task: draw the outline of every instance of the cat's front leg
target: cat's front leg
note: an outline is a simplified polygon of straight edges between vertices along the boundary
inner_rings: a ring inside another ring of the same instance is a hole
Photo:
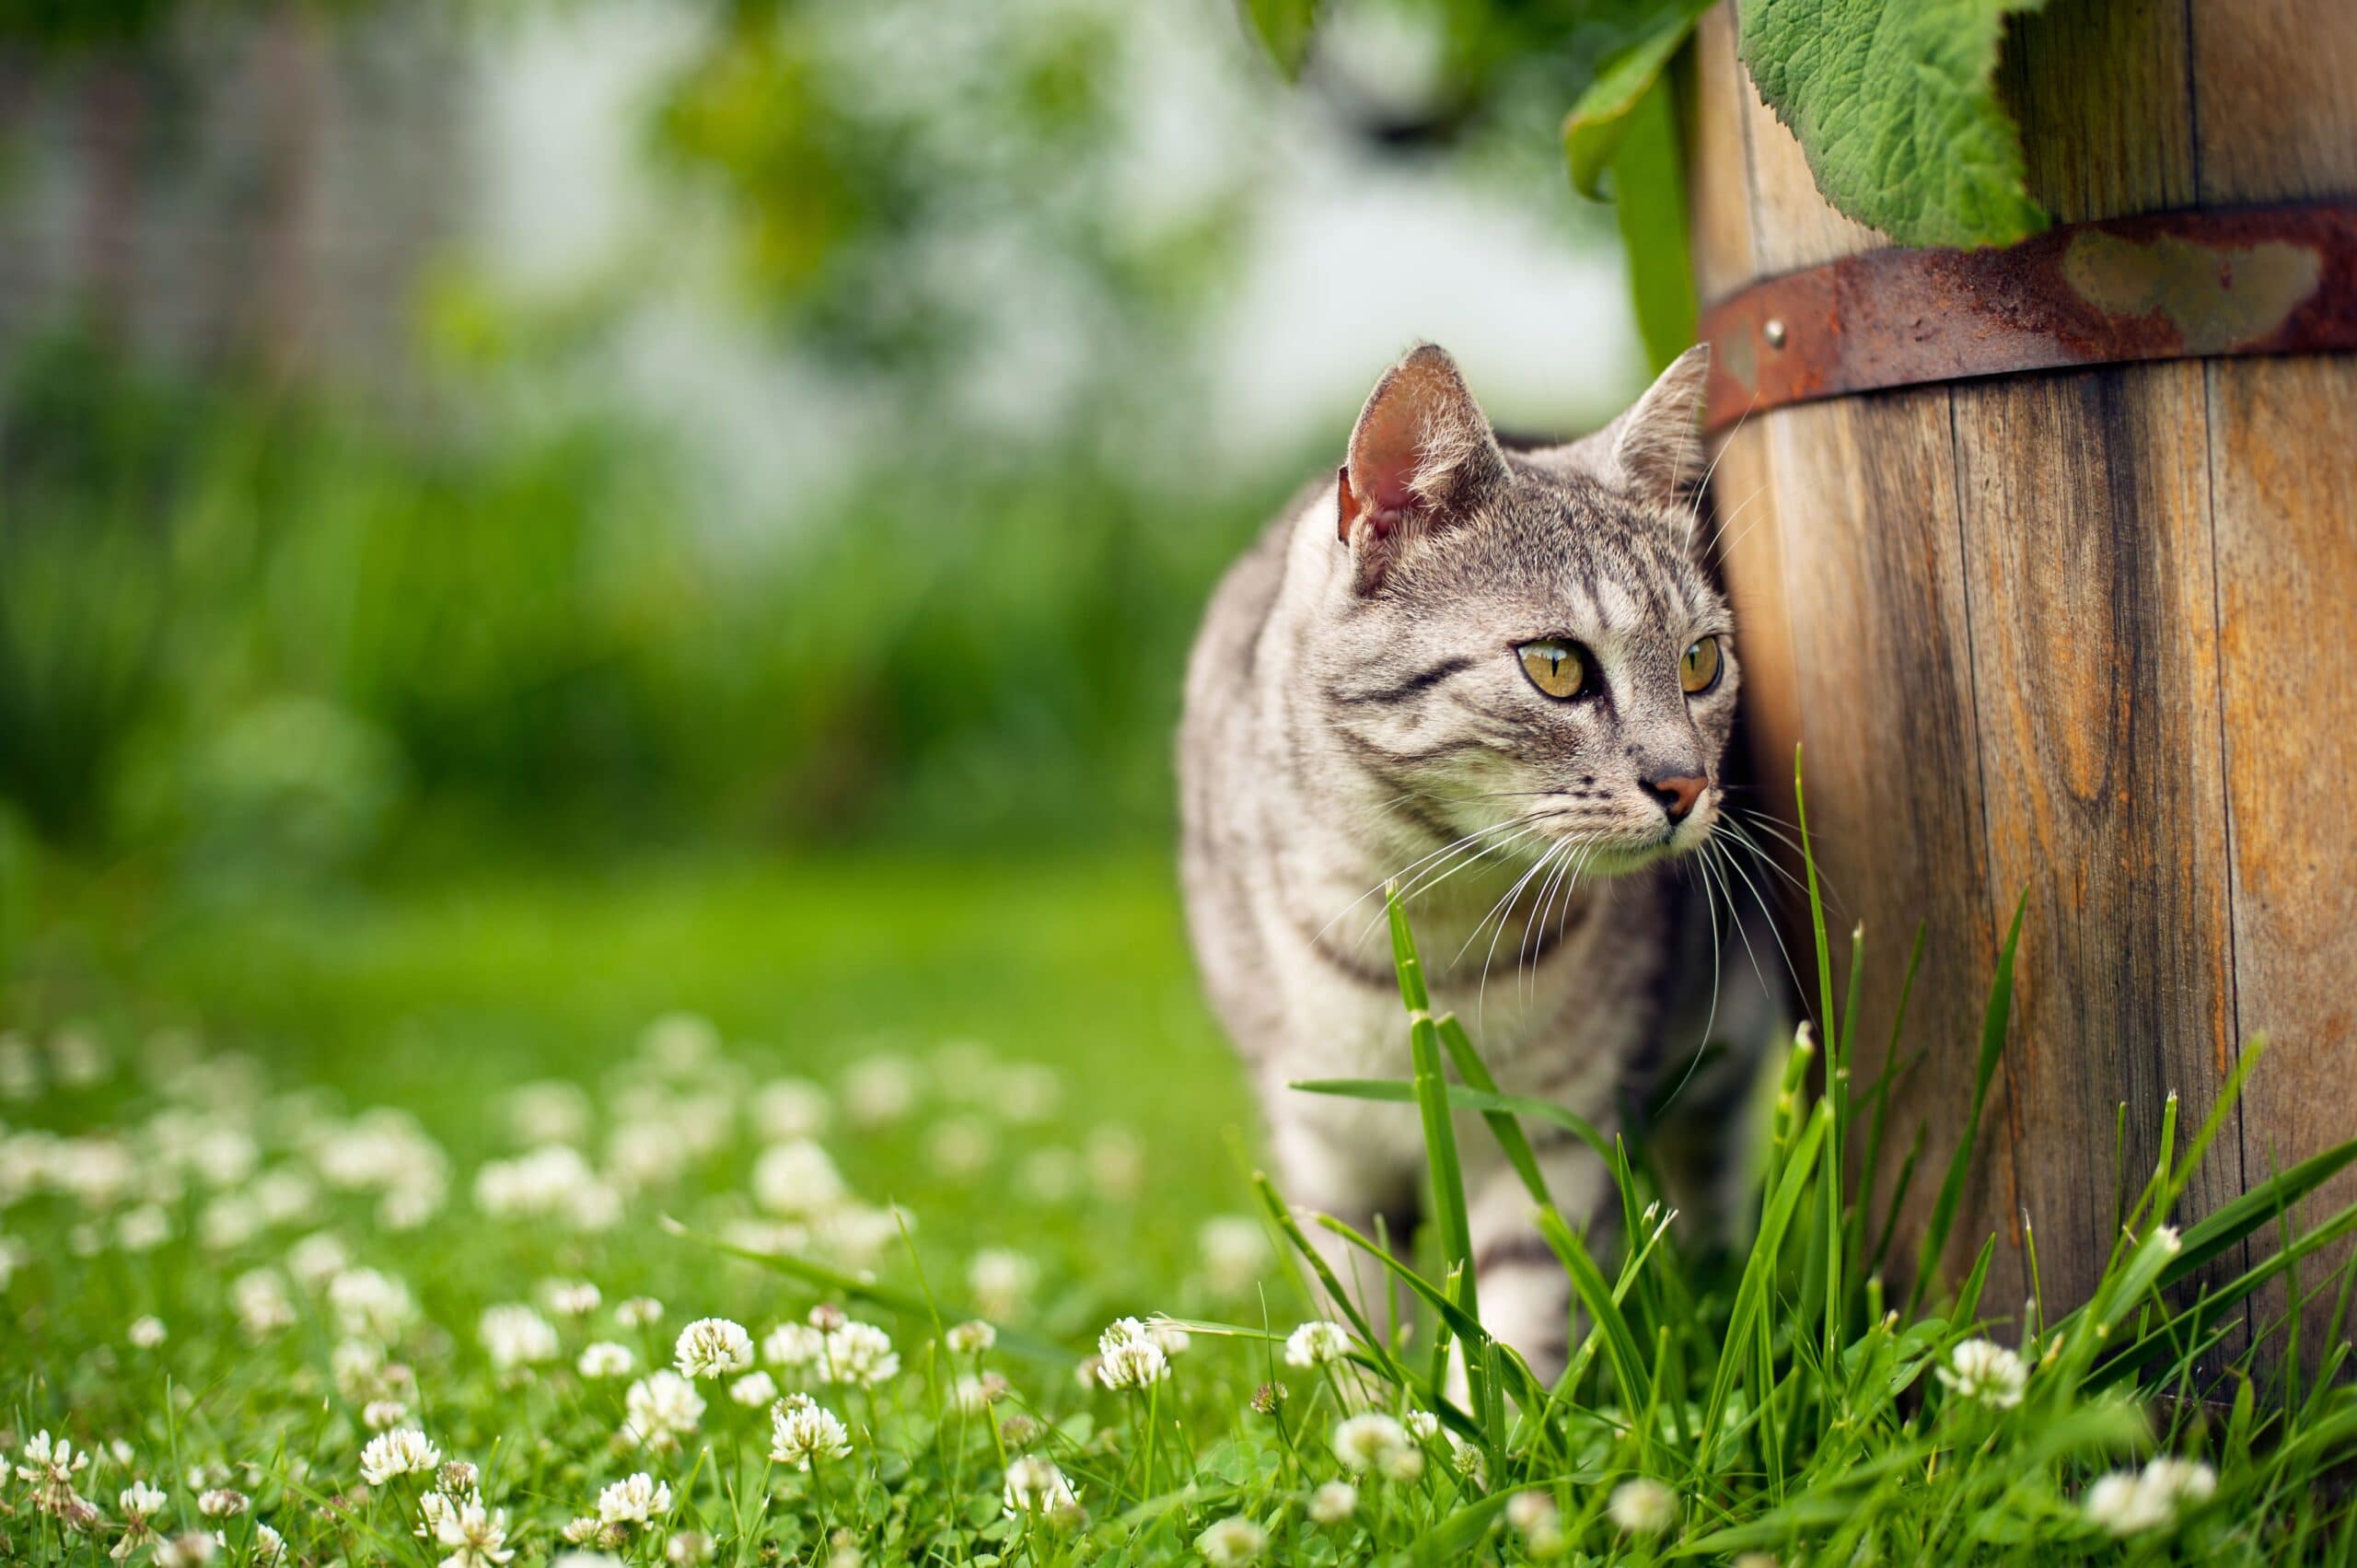
[[[1573,1331],[1573,1292],[1565,1268],[1536,1225],[1537,1202],[1514,1169],[1501,1159],[1488,1165],[1469,1195],[1469,1225],[1480,1319],[1492,1337],[1520,1353],[1542,1383],[1551,1385],[1566,1367]],[[1588,1225],[1600,1210],[1609,1189],[1594,1153],[1567,1136],[1560,1146],[1534,1149],[1557,1208],[1573,1227]]]
[[[1410,1311],[1403,1289],[1380,1261],[1313,1217],[1329,1214],[1371,1240],[1387,1239],[1394,1253],[1405,1257],[1417,1214],[1411,1166],[1379,1157],[1349,1114],[1298,1114],[1279,1122],[1271,1130],[1280,1191],[1295,1214],[1304,1214],[1303,1229],[1355,1307],[1382,1333]],[[1330,1303],[1324,1309],[1341,1317]]]

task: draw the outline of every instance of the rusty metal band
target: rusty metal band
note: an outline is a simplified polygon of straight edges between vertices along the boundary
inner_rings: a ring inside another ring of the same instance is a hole
[[[1715,432],[1755,412],[1844,394],[2043,369],[2192,357],[2357,351],[2357,202],[2233,210],[2186,210],[2060,226],[2012,247],[1977,250],[1884,250],[1753,284],[1702,313],[1699,336],[1713,347],[1705,424]]]

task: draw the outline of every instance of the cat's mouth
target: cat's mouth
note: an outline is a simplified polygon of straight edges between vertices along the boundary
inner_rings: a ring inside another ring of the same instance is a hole
[[[1705,801],[1682,819],[1658,821],[1641,827],[1600,827],[1593,824],[1565,825],[1550,836],[1573,842],[1589,875],[1607,877],[1625,875],[1696,850],[1711,836],[1718,814],[1715,802]]]

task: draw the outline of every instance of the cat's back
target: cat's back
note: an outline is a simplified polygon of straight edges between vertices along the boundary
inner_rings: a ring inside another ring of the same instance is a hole
[[[1178,747],[1182,876],[1190,933],[1206,981],[1223,1013],[1233,1013],[1237,994],[1259,984],[1256,958],[1264,951],[1252,928],[1253,879],[1268,864],[1269,846],[1261,842],[1261,798],[1273,782],[1277,760],[1263,755],[1269,728],[1260,714],[1271,675],[1264,661],[1277,656],[1269,630],[1283,599],[1291,547],[1305,513],[1332,483],[1330,479],[1306,484],[1270,522],[1225,573],[1210,598],[1190,657]],[[1246,1020],[1229,1016],[1230,1029],[1237,1032]]]
[[[1333,482],[1329,479],[1306,483],[1262,528],[1251,545],[1228,567],[1208,602],[1189,662],[1180,763],[1183,772],[1195,764],[1186,744],[1202,724],[1229,715],[1228,704],[1245,700],[1254,674],[1262,635],[1283,587],[1289,547],[1303,512]]]

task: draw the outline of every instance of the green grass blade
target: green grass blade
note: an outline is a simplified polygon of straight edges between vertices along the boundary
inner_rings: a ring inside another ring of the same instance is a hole
[[[1565,1224],[1559,1213],[1548,1208],[1538,1214],[1538,1230],[1563,1264],[1575,1293],[1603,1337],[1607,1364],[1612,1367],[1624,1407],[1633,1410],[1643,1400],[1653,1379],[1647,1376],[1636,1339],[1612,1291],[1579,1237]]]
[[[1482,1111],[1484,1122],[1537,1203],[1551,1208],[1553,1200],[1534,1153],[1514,1113],[1502,1109]],[[1451,1013],[1436,1020],[1440,1040],[1464,1086],[1478,1092],[1497,1093],[1499,1087],[1458,1019]],[[1460,1086],[1449,1086],[1451,1104],[1461,1104],[1454,1091]]]
[[[668,1234],[788,1276],[821,1291],[836,1293],[920,1322],[937,1323],[945,1316],[955,1319],[983,1318],[984,1315],[960,1306],[944,1314],[935,1303],[919,1295],[902,1291],[795,1256],[751,1249],[693,1229],[667,1214],[659,1222]],[[998,1330],[997,1343],[1028,1358],[1062,1363],[1071,1360],[1071,1349],[1004,1324],[994,1324]]]
[[[1915,1280],[1911,1284],[1908,1312],[1910,1317],[1934,1280],[1961,1199],[1990,1086],[2004,1051],[2014,984],[2014,970],[2028,894],[2025,888],[2017,901],[2008,933],[1999,954],[1983,1019],[1980,1044],[1969,1109],[1918,1250]]]
[[[1461,1085],[1444,1085],[1448,1102],[1456,1109],[1507,1117],[1532,1117],[1573,1132],[1609,1167],[1616,1163],[1612,1146],[1593,1123],[1553,1102]],[[1412,1079],[1315,1079],[1292,1081],[1286,1087],[1301,1092],[1387,1103],[1416,1104],[1418,1087]]]

